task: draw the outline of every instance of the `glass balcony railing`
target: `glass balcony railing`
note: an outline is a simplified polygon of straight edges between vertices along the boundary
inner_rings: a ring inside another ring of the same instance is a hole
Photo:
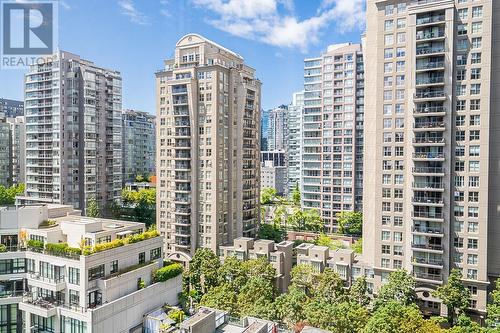
[[[419,55],[428,55],[440,53],[446,52],[445,51],[444,47],[424,47],[422,48],[417,48],[416,52],[418,56]]]
[[[417,78],[416,81],[416,85],[420,85],[439,84],[444,84],[444,77],[430,77],[426,78]]]
[[[441,259],[427,258],[419,257],[415,257],[411,259],[413,263],[424,264],[431,265],[442,266],[443,264],[443,260]]]
[[[422,244],[412,243],[412,247],[414,248],[431,250],[440,251],[444,250],[442,245],[434,244]]]
[[[443,219],[444,215],[442,212],[424,211],[413,211],[412,214],[413,217],[422,218]]]
[[[443,106],[420,106],[414,109],[414,113],[419,114],[444,112],[446,112],[446,108]]]
[[[420,99],[439,98],[444,97],[446,96],[444,92],[445,91],[419,91],[414,94],[414,98],[416,99]]]
[[[413,139],[413,143],[422,144],[431,143],[429,144],[440,143],[444,143],[445,141],[446,140],[442,137],[417,137]]]
[[[440,173],[444,173],[445,171],[446,170],[442,167],[413,167],[412,171],[414,172],[412,173],[427,173],[431,174]]]
[[[444,189],[444,183],[440,182],[413,182],[412,186],[413,188],[422,189]],[[417,216],[413,215],[416,217],[430,217],[428,216]],[[441,218],[442,216],[441,214],[441,217],[435,217],[437,218]]]
[[[414,123],[414,127],[415,129],[430,128],[441,128],[445,127],[445,123],[442,121],[426,121],[422,122],[418,122]]]
[[[444,68],[445,64],[444,62],[440,61],[438,62],[425,62],[417,63],[416,68],[418,70],[433,69],[440,68]]]
[[[422,25],[434,23],[441,22],[445,20],[445,15],[432,15],[434,16],[418,17],[416,21],[416,25]]]
[[[418,159],[441,159],[445,158],[445,157],[444,153],[438,152],[417,152],[412,154],[413,158]]]

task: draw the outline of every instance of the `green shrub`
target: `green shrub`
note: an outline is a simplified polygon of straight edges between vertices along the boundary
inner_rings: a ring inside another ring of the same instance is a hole
[[[136,243],[141,241],[159,236],[159,234],[157,230],[152,229],[139,234],[134,235],[121,239],[116,239],[110,242],[96,244],[93,248],[89,247],[84,247],[83,252],[84,255],[90,255],[96,253],[130,244]]]
[[[44,242],[43,241],[35,240],[28,240],[27,243],[27,247],[32,249],[43,250],[44,246]]]
[[[0,244],[0,253],[7,252],[7,246],[3,244]]]
[[[82,251],[78,248],[69,247],[67,243],[47,243],[45,247],[46,252],[53,255],[60,256],[64,256],[68,255],[73,256],[81,255]]]
[[[164,267],[157,270],[154,274],[154,281],[159,282],[163,282],[175,277],[181,274],[183,270],[183,268],[181,264],[176,263]]]

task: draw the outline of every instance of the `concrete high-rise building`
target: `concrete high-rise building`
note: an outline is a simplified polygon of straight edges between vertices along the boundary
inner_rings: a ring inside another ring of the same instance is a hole
[[[60,51],[46,58],[44,63],[31,66],[25,78],[26,155],[26,195],[18,201],[27,203],[46,202],[69,204],[84,211],[90,199],[95,198],[102,209],[109,202],[119,198],[122,186],[122,158],[121,77],[119,72],[102,68],[71,53]]]
[[[165,60],[165,69],[157,73],[157,117],[158,121],[157,150],[157,225],[161,233],[165,235],[165,250],[168,256],[176,260],[189,260],[197,248],[206,247],[215,250],[221,245],[231,243],[235,237],[255,235],[259,219],[260,167],[260,139],[259,135],[261,84],[255,77],[255,70],[247,66],[241,56],[199,35],[189,34],[177,41],[174,59]]]
[[[336,213],[343,211],[361,210],[362,198],[362,127],[364,86],[363,67],[363,57],[360,44],[348,44],[331,45],[326,52],[317,58],[305,59],[304,86],[304,104],[302,114],[302,165],[302,208],[320,210],[327,232],[337,232]]]
[[[123,143],[122,141],[123,153],[123,182],[133,182],[136,176],[141,175],[146,176],[155,174],[156,149],[156,116],[145,112],[133,110],[123,110],[122,117]]]
[[[7,118],[7,122],[10,126],[10,164],[11,184],[15,185],[25,183],[26,153],[26,125],[24,116],[19,116],[14,118]]]
[[[293,189],[297,186],[301,187],[301,176],[302,128],[302,115],[304,103],[304,92],[297,92],[293,94],[293,99],[291,104],[288,108],[288,142],[287,146],[288,162],[287,174],[288,186],[288,193],[292,193]]]
[[[269,123],[268,128],[267,143],[267,147],[269,151],[282,150],[286,151],[288,138],[288,108],[286,105],[282,105],[274,109],[268,111],[268,121]]]
[[[4,117],[13,118],[20,116],[24,116],[24,102],[22,101],[0,98],[0,117]]]
[[[500,232],[498,204],[500,200],[500,150],[497,145],[500,122],[498,88],[500,82],[499,67],[500,45],[492,41],[498,40],[499,27],[493,20],[500,18],[500,2],[491,0],[457,0],[383,1],[369,0],[367,6],[367,29],[365,54],[366,84],[365,145],[365,169],[364,188],[364,223],[363,252],[368,254],[365,258],[374,268],[376,287],[380,285],[392,271],[403,268],[412,273],[418,282],[417,293],[424,309],[430,312],[444,312],[446,307],[432,296],[432,291],[447,281],[451,269],[457,268],[463,271],[463,282],[471,291],[471,308],[484,314],[489,286],[493,278],[500,276]]]

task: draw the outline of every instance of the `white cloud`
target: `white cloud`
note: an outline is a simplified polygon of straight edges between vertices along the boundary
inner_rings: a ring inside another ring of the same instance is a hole
[[[121,9],[122,14],[130,18],[131,22],[141,25],[147,25],[150,23],[148,17],[137,9],[136,8],[134,2],[131,0],[119,0],[118,3]]]
[[[318,10],[316,15],[305,19],[300,19],[293,15],[294,7],[294,0],[190,0],[196,5],[212,12],[211,16],[207,21],[212,25],[219,29],[240,37],[261,41],[271,45],[282,47],[298,48],[305,52],[311,44],[317,43],[324,29],[331,25],[335,25],[341,34],[363,26],[365,18],[364,7],[364,0],[324,0]]]

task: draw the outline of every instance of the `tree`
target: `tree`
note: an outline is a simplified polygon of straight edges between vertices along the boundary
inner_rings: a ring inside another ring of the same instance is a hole
[[[256,259],[249,260],[242,262],[242,267],[243,271],[247,278],[252,277],[259,277],[266,281],[271,282],[269,283],[273,284],[276,276],[276,270],[268,261],[266,257],[260,257]]]
[[[137,191],[124,189],[121,194],[123,205],[117,205],[108,207],[110,212],[116,218],[129,221],[141,222],[146,224],[148,226],[156,224],[156,191],[153,187],[149,189],[141,189]]]
[[[403,305],[409,305],[415,303],[416,299],[416,295],[415,290],[416,282],[413,276],[409,275],[405,270],[397,270],[399,271],[392,272],[389,276],[388,281],[380,290],[378,296],[375,300],[374,307],[375,309],[386,304],[391,301],[395,301]]]
[[[267,205],[272,203],[275,199],[277,195],[277,190],[273,188],[263,188],[261,191],[261,204],[263,205]]]
[[[478,323],[474,322],[471,318],[464,314],[460,314],[458,318],[456,323],[454,327],[450,328],[447,332],[448,333],[485,333],[488,331],[487,330],[481,327]],[[493,332],[498,332],[498,330],[497,330]]]
[[[298,183],[297,183],[292,191],[292,195],[291,196],[293,205],[298,206],[300,207],[301,203],[301,194]]]
[[[7,187],[0,185],[0,205],[11,205],[15,204],[15,200],[16,196],[23,195],[25,191],[25,185],[23,184],[18,184],[7,188]]]
[[[217,286],[211,289],[205,294],[202,297],[200,303],[201,305],[229,312],[232,315],[236,316],[240,315],[238,311],[237,297],[237,293],[234,289],[230,284],[222,284],[224,285]]]
[[[314,269],[311,265],[305,264],[299,264],[292,268],[291,273],[291,283],[294,287],[299,289],[308,295],[312,295],[314,286],[316,285],[318,273]]]
[[[93,197],[89,199],[87,206],[86,212],[86,216],[90,217],[97,218],[101,217],[101,214],[99,206],[95,197]]]
[[[259,233],[258,234],[260,239],[274,240],[277,244],[278,243],[284,240],[286,233],[286,232],[283,227],[279,225],[271,224],[261,224],[259,229]]]
[[[413,304],[406,305],[394,300],[389,300],[387,303],[377,308],[369,320],[363,332],[366,333],[437,333],[442,331],[437,323],[433,321],[424,319],[417,305]]]
[[[306,321],[312,326],[327,330],[334,333],[361,332],[367,323],[369,316],[368,310],[356,303],[345,302],[337,303],[330,303],[318,299],[314,299],[305,306],[305,313]]]
[[[330,238],[330,237],[323,233],[321,233],[318,237],[315,242],[316,245],[325,246],[326,246],[333,250],[341,249],[345,249],[346,247],[341,240],[334,240]]]
[[[447,307],[448,311],[448,321],[450,325],[453,325],[455,318],[459,315],[463,313],[469,307],[470,303],[470,293],[468,289],[464,286],[461,280],[462,278],[462,271],[458,269],[452,269],[449,276],[446,284],[439,286],[433,294],[436,297],[440,298]]]
[[[249,275],[248,281],[242,287],[237,299],[239,312],[241,316],[251,316],[266,319],[272,317],[270,306],[274,300],[276,292],[272,281],[270,281],[264,277],[260,276],[255,276]]]
[[[288,326],[291,327],[297,323],[305,320],[305,316],[304,309],[309,301],[309,299],[304,290],[293,285],[289,287],[288,292],[277,297],[273,305],[273,309],[275,310],[274,318],[273,319],[284,323]]]
[[[199,295],[202,295],[218,285],[218,270],[220,266],[220,262],[219,259],[212,250],[205,248],[199,248],[196,252],[191,261],[188,270],[185,275],[186,282],[185,287],[189,287],[197,291]],[[183,291],[187,293],[188,289]]]
[[[288,217],[288,223],[292,228],[293,230],[302,231],[308,231],[321,232],[324,228],[324,224],[318,210],[314,209],[303,210],[296,208],[293,213],[293,214]]]
[[[347,300],[347,295],[346,290],[344,287],[344,282],[336,272],[329,268],[326,268],[322,273],[317,276],[316,280],[317,280],[312,291],[314,299],[318,299],[324,302],[329,303],[338,303],[342,301]]]
[[[238,260],[235,256],[230,256],[225,258],[223,263],[218,270],[218,277],[220,285],[227,284],[231,286],[235,291],[239,291],[239,289],[244,283],[246,279],[245,272],[243,268],[242,261]]]
[[[500,279],[497,279],[495,283],[496,285],[495,289],[490,293],[491,299],[491,303],[487,305],[487,317],[486,322],[487,326],[491,328],[495,328],[500,327]]]
[[[336,214],[337,221],[339,229],[339,233],[343,234],[356,235],[362,235],[362,225],[363,221],[361,212],[349,211],[341,212]]]
[[[357,254],[362,254],[362,245],[363,241],[361,237],[354,242],[352,246],[352,250]]]
[[[370,299],[368,295],[368,287],[366,279],[366,276],[362,275],[355,280],[351,287],[349,291],[349,299],[353,302],[357,303],[362,306],[366,307],[370,303]]]

